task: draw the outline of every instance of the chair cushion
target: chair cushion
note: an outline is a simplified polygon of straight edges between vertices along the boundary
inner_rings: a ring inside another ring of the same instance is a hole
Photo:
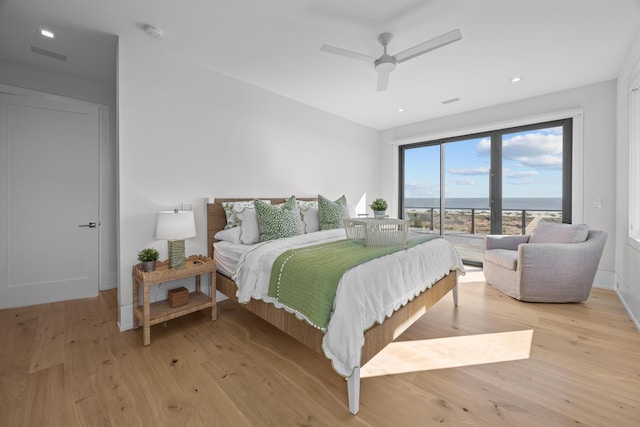
[[[489,261],[504,268],[515,271],[517,266],[517,260],[518,252],[517,250],[497,249],[490,250],[486,250],[484,253],[484,260]]]
[[[563,244],[568,243],[580,243],[586,241],[589,230],[589,227],[585,224],[558,224],[544,221],[540,221],[536,228],[532,233],[528,243],[559,243]]]

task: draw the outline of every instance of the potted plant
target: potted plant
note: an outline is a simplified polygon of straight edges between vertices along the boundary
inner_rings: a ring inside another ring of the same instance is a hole
[[[156,262],[159,258],[159,253],[156,249],[152,248],[145,248],[138,253],[138,259],[143,265],[143,272],[151,272],[155,270],[155,266]]]
[[[370,207],[374,212],[374,217],[377,219],[381,219],[385,218],[385,216],[386,210],[388,206],[386,201],[385,200],[381,198],[377,198],[369,205]]]

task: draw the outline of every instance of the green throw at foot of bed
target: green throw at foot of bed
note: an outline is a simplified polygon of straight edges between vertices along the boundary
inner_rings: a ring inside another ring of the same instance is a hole
[[[268,295],[276,299],[282,304],[297,312],[313,325],[324,330],[327,326],[332,309],[337,287],[344,273],[350,269],[370,260],[403,250],[439,237],[431,235],[410,236],[405,246],[401,246],[378,248],[366,247],[364,240],[343,240],[312,246],[289,250],[281,254],[276,260],[272,268]]]

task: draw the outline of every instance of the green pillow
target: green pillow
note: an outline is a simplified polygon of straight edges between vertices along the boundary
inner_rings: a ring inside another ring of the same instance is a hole
[[[293,196],[284,203],[278,206],[268,204],[259,200],[255,200],[254,204],[257,217],[260,241],[268,241],[303,234],[304,228],[297,203],[295,197]]]
[[[319,220],[320,230],[325,230],[341,228],[344,226],[343,219],[349,217],[346,197],[344,195],[335,201],[332,201],[318,194]]]

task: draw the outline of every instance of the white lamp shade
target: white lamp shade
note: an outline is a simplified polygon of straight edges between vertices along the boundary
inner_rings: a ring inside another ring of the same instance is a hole
[[[196,236],[196,231],[193,211],[160,211],[157,218],[156,234],[156,238],[162,240],[181,240],[194,237]]]

